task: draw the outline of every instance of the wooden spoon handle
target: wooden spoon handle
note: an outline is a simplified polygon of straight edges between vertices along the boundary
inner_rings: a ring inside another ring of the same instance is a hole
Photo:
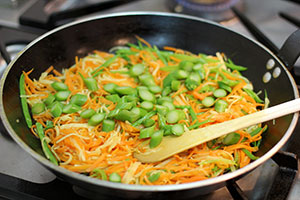
[[[173,155],[203,143],[240,129],[271,120],[292,113],[296,112],[300,110],[300,99],[296,99],[291,101],[274,106],[270,108],[266,109],[238,118],[221,123],[190,131],[186,132],[180,137],[170,136],[164,137],[160,145],[153,149],[148,149],[143,153],[135,152],[133,156],[142,162],[147,163],[155,162],[160,161],[169,157]]]

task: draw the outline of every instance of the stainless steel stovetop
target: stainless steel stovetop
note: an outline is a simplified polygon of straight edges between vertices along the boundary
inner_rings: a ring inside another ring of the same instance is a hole
[[[291,24],[279,16],[279,12],[283,12],[288,13],[300,20],[300,6],[289,1],[279,0],[242,0],[243,13],[279,48],[288,36],[298,28]],[[38,163],[19,147],[5,132],[0,130],[0,173],[23,179],[35,183],[41,184],[50,182],[54,180],[55,176]],[[269,159],[266,163],[236,182],[241,188],[249,199],[264,199],[266,194],[270,188],[275,175],[278,171],[278,167],[273,160]],[[4,26],[16,29],[23,27],[19,22],[19,16],[27,9],[39,0],[0,0],[0,28]],[[171,0],[142,0],[135,1],[96,13],[90,14],[80,18],[88,17],[94,15],[128,11],[150,11],[171,12],[169,4]],[[284,148],[291,152],[300,155],[300,125],[298,125],[290,141]],[[236,17],[227,21],[221,22],[224,26],[251,37],[253,37]],[[225,187],[208,195],[194,199],[233,199]],[[288,200],[299,199],[300,195],[300,176],[298,175],[288,196]],[[25,27],[31,32],[35,32],[28,38],[34,38],[44,31],[42,29],[30,27]],[[4,61],[0,59],[0,69]],[[299,60],[296,65],[299,65]]]

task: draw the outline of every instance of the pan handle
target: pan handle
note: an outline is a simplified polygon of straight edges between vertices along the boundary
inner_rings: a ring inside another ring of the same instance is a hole
[[[291,71],[296,61],[300,55],[300,29],[298,29],[290,35],[284,43],[283,45],[278,52],[278,56],[284,63],[288,69],[290,71]]]

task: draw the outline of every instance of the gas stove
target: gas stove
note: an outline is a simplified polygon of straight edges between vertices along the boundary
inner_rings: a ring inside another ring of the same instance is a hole
[[[300,0],[294,0],[206,0],[77,0],[1,0],[0,5],[0,43],[2,47],[2,54],[5,49],[7,54],[0,58],[0,75],[6,66],[4,57],[8,60],[24,47],[28,43],[49,30],[64,23],[96,15],[128,11],[150,11],[173,12],[202,17],[214,20],[227,27],[247,36],[258,40],[275,51],[282,46],[287,37],[299,27],[300,15]],[[58,179],[19,147],[0,125],[0,199],[46,199],[63,198],[84,199],[81,195],[94,200],[94,197]],[[300,123],[298,123],[294,133],[287,144],[283,147],[282,151],[253,171],[237,181],[228,182],[227,186],[207,195],[193,198],[194,199],[229,199],[298,199],[300,195],[300,178],[298,166],[300,151]],[[300,74],[299,59],[295,66],[294,75]],[[260,31],[260,35],[253,31],[253,26]],[[296,83],[300,84],[300,78],[295,76]],[[236,10],[230,9],[234,5]]]

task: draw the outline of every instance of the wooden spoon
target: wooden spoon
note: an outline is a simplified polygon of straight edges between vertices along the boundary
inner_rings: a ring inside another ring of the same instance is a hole
[[[244,128],[257,124],[264,122],[289,114],[294,113],[300,110],[300,99],[296,99],[257,112],[238,118],[221,123],[193,130],[186,132],[181,136],[168,136],[164,137],[161,143],[156,147],[152,149],[147,146],[145,152],[134,152],[134,157],[140,161],[144,163],[148,163],[160,161],[169,157],[176,154],[203,143],[235,131]]]

